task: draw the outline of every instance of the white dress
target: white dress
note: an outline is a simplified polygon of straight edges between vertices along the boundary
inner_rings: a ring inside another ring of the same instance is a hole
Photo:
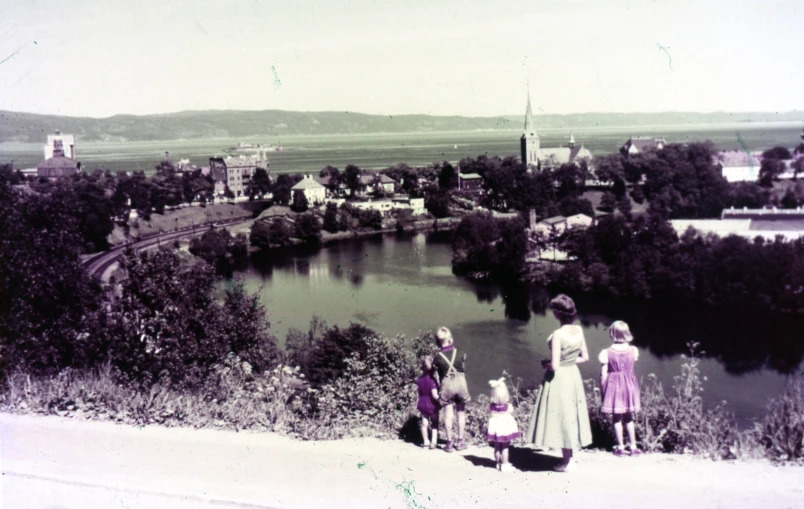
[[[489,407],[490,415],[487,433],[487,440],[490,442],[501,442],[508,443],[521,436],[515,419],[513,415],[513,407],[508,404],[498,405],[492,403]]]

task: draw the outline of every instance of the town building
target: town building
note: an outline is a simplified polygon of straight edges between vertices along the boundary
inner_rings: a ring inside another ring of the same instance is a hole
[[[473,173],[469,173],[465,174],[458,174],[458,186],[459,190],[464,191],[478,191],[482,190],[483,178],[479,174]]]
[[[248,192],[248,184],[256,169],[260,168],[265,170],[270,173],[269,164],[264,152],[248,156],[244,154],[234,157],[228,156],[224,158],[210,158],[209,161],[210,174],[215,181],[223,184],[224,194],[227,187],[235,199],[246,197]],[[222,188],[216,184],[216,189]]]
[[[360,189],[355,190],[355,196],[363,197],[375,191],[375,188],[379,188],[386,194],[394,194],[397,182],[386,175],[377,173],[377,174],[360,175]],[[347,185],[342,181],[337,183],[333,182],[331,177],[316,177],[317,182],[326,188],[327,197],[337,197],[346,195],[349,191]]]
[[[690,228],[702,234],[712,234],[720,237],[735,235],[751,239],[761,237],[767,240],[772,240],[779,236],[787,240],[792,240],[804,237],[804,208],[800,207],[796,209],[780,209],[776,208],[756,209],[745,208],[741,209],[730,208],[723,211],[720,219],[692,220],[670,220],[671,224],[679,236],[685,234]]]
[[[316,206],[324,203],[326,199],[326,188],[309,174],[305,174],[302,180],[295,184],[291,189],[292,202],[296,204],[302,194],[306,199],[308,206]]]
[[[45,178],[56,178],[69,177],[77,174],[81,171],[79,162],[72,158],[66,156],[62,146],[62,140],[58,139],[54,139],[52,156],[39,164],[37,167],[37,176]]]
[[[63,152],[63,156],[72,159],[76,159],[75,148],[75,139],[74,135],[60,133],[57,129],[55,133],[56,134],[48,135],[47,142],[44,146],[44,158],[45,160],[53,158],[56,149],[57,141],[60,148]]]
[[[534,169],[543,169],[555,167],[568,163],[575,163],[579,164],[583,161],[589,162],[592,158],[591,152],[583,146],[576,146],[574,135],[570,133],[569,144],[565,147],[542,148],[533,117],[529,93],[528,94],[524,130],[520,140],[521,161],[528,167],[528,172]]]
[[[721,151],[713,156],[713,163],[721,166],[722,176],[729,182],[754,182],[758,180],[761,163],[761,154],[757,153],[750,153],[740,150],[732,151]]]
[[[641,153],[652,151],[662,150],[667,144],[664,138],[643,137],[631,137],[623,146],[620,150],[623,155],[628,156],[632,156]]]

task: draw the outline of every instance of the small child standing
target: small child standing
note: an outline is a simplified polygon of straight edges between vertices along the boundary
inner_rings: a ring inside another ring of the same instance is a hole
[[[490,415],[487,432],[487,440],[495,449],[495,457],[497,464],[497,469],[501,472],[508,472],[514,470],[508,461],[509,457],[509,444],[521,435],[513,415],[513,410],[510,404],[510,395],[503,377],[489,382],[491,388],[490,403],[489,407]]]
[[[422,447],[433,449],[437,448],[438,416],[440,408],[438,390],[436,382],[433,377],[434,370],[432,357],[427,356],[422,358],[421,363],[422,375],[417,379],[418,395],[418,399],[417,408],[421,415],[421,430],[423,441]],[[432,438],[430,438],[429,427],[432,431]]]
[[[623,421],[627,430],[630,443],[630,456],[642,454],[636,445],[633,413],[640,411],[640,393],[638,383],[634,371],[634,364],[638,359],[638,350],[633,346],[629,344],[633,338],[628,325],[622,321],[616,321],[610,326],[609,333],[614,345],[600,352],[599,359],[601,366],[601,390],[603,397],[601,412],[612,415],[617,444],[613,452],[617,456],[624,456]]]

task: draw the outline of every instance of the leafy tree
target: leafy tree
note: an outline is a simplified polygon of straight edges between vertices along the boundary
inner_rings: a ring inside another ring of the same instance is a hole
[[[795,170],[794,171],[794,179],[797,179],[799,174],[804,173],[804,157],[799,157],[795,159],[791,165],[791,169]]]
[[[255,222],[251,230],[249,240],[252,246],[264,249],[280,246],[285,246],[291,244],[291,238],[294,234],[294,230],[290,226],[283,217],[275,217],[270,220],[262,219]]]
[[[440,171],[438,178],[438,182],[439,188],[443,191],[447,191],[458,187],[458,174],[454,167],[450,164],[445,162]]]
[[[372,229],[378,230],[382,228],[382,215],[379,211],[375,210],[367,210],[361,212],[360,219],[360,225],[363,227],[374,228]]]
[[[396,230],[399,232],[403,232],[413,223],[412,212],[410,209],[402,209],[397,212],[396,217]]]
[[[250,197],[258,196],[261,200],[267,192],[268,194],[271,190],[271,182],[267,171],[262,168],[256,168],[254,173],[250,179],[248,185],[248,192]]]
[[[298,216],[296,220],[295,233],[295,237],[309,243],[318,243],[321,239],[321,225],[317,216],[312,211]]]
[[[453,237],[453,255],[452,262],[453,270],[458,274],[480,271],[492,271],[497,267],[498,261],[495,244],[500,238],[500,231],[497,223],[490,214],[475,213],[465,216],[459,224]]]
[[[780,146],[776,146],[772,148],[767,150],[762,153],[762,159],[785,160],[789,160],[793,158],[790,152],[786,147]]]
[[[586,178],[586,173],[582,168],[575,164],[571,163],[565,163],[558,167],[553,173],[553,178],[558,187],[558,198],[561,199],[568,196],[575,196],[580,195],[583,191]]]
[[[449,198],[447,194],[442,192],[435,186],[430,186],[425,192],[426,195],[425,200],[425,207],[434,217],[439,218],[449,217],[450,214],[449,209]]]
[[[528,246],[527,245],[526,222],[520,217],[513,219],[501,221],[498,226],[500,237],[495,246],[497,253],[496,252],[497,263],[493,270],[496,276],[505,279],[518,279],[519,276],[523,269]]]
[[[630,195],[634,202],[638,204],[642,204],[645,200],[645,196],[643,191],[641,185],[635,184],[632,189]]]
[[[73,211],[76,206],[75,196],[67,186],[57,186],[51,193],[23,195],[6,184],[0,184],[0,350],[3,364],[30,373],[53,373],[66,366],[85,367],[100,362],[105,356],[102,340],[95,332],[95,325],[102,314],[100,286],[86,275],[79,258],[84,244],[79,223]]]
[[[309,206],[307,198],[304,192],[300,190],[296,190],[293,196],[293,200],[291,206],[291,210],[301,213],[308,211]]]
[[[274,201],[282,205],[286,205],[290,202],[291,194],[291,189],[296,183],[293,177],[284,173],[283,174],[279,174],[276,180],[273,191],[273,197]]]
[[[201,258],[214,268],[218,274],[230,275],[235,267],[245,265],[248,253],[245,237],[241,234],[235,239],[227,229],[208,229],[200,237],[196,237],[191,240],[189,248],[190,253]]]
[[[762,160],[759,173],[759,184],[764,187],[772,187],[773,181],[778,180],[778,176],[784,172],[786,168],[784,161],[780,159],[767,158]]]
[[[337,207],[335,203],[329,202],[326,206],[325,215],[324,213],[323,229],[331,233],[334,233],[338,232],[338,212]]]
[[[593,159],[594,174],[597,179],[602,182],[614,182],[625,179],[625,171],[623,165],[623,159],[621,155],[617,153],[595,156]]]
[[[0,164],[0,185],[5,184],[13,185],[17,185],[24,181],[24,177],[20,171],[15,171],[12,164],[7,163],[5,164]]]
[[[336,195],[340,193],[340,186],[344,178],[344,177],[337,168],[327,165],[319,173],[319,177],[329,179],[325,187],[332,193]]]
[[[632,207],[631,200],[627,196],[623,196],[620,200],[618,200],[616,204],[616,208],[623,214],[623,216],[630,220],[631,218]]]
[[[792,209],[797,208],[798,204],[798,200],[797,200],[796,196],[792,190],[787,190],[782,199],[781,200],[781,204],[782,208],[788,209]]]
[[[247,295],[241,282],[235,280],[226,290],[226,297],[222,303],[215,298],[216,282],[212,269],[203,261],[191,267],[183,266],[177,254],[167,251],[128,253],[121,264],[127,274],[121,285],[121,296],[112,303],[108,333],[113,363],[122,375],[145,384],[160,381],[187,388],[201,387],[214,366],[230,355],[236,355],[258,372],[271,368],[277,359],[276,341],[270,333],[266,314],[257,297]]]
[[[616,198],[614,194],[609,192],[605,192],[602,197],[598,209],[604,212],[613,212],[617,204]]]
[[[559,204],[559,208],[560,214],[566,217],[572,216],[578,214],[584,214],[590,217],[594,217],[594,208],[591,202],[587,199],[576,196],[566,196]]]
[[[361,181],[361,170],[356,166],[351,164],[346,166],[344,171],[343,180],[347,188],[350,192],[351,197],[354,197],[356,192],[363,190],[363,185]]]

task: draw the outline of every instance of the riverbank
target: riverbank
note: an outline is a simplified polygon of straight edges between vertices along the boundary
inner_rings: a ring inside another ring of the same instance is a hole
[[[713,507],[745,508],[764,507],[799,507],[804,493],[799,481],[804,470],[801,466],[777,467],[765,461],[712,462],[689,456],[647,455],[637,458],[618,458],[608,453],[583,451],[577,454],[577,470],[568,474],[552,473],[551,468],[559,459],[556,454],[515,447],[511,452],[511,462],[517,471],[502,475],[494,469],[493,452],[490,447],[472,447],[458,454],[426,450],[401,441],[381,441],[369,438],[300,442],[275,434],[209,430],[170,429],[159,426],[138,427],[58,418],[0,414],[3,466],[3,500],[8,507],[83,509],[88,507],[183,508],[212,504],[224,507],[288,508],[303,507],[397,508],[508,507],[536,506],[635,509],[657,506],[664,508]]]

